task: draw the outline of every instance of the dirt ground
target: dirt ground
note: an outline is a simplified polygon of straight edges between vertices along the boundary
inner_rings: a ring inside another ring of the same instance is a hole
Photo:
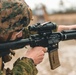
[[[60,42],[59,45],[59,50],[58,48],[59,53],[59,57],[60,63],[61,64],[60,67],[56,68],[55,70],[51,70],[50,67],[48,59],[48,54],[46,54],[44,59],[42,63],[39,65],[37,67],[39,71],[38,75],[76,75],[76,40],[71,40],[69,41]],[[45,66],[45,64],[46,64],[46,65]]]

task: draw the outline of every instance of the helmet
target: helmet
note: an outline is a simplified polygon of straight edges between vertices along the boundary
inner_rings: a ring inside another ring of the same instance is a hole
[[[25,0],[0,0],[0,35],[2,35],[12,32],[16,30],[21,29],[24,27],[25,27],[29,24],[32,17],[31,9],[29,7],[26,3],[26,2],[23,1]]]

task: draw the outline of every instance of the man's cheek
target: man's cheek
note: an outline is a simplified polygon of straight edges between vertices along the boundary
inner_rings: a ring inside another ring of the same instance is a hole
[[[4,37],[0,37],[0,43],[7,41],[6,39],[8,39]]]

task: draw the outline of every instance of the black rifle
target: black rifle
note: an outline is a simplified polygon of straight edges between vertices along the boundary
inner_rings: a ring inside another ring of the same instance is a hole
[[[47,47],[48,49],[48,51],[47,51],[49,55],[50,65],[51,65],[51,69],[53,69],[57,68],[60,64],[58,57],[58,43],[61,41],[67,40],[76,39],[76,30],[67,30],[60,32],[54,32],[53,29],[54,31],[57,27],[57,25],[51,22],[47,22],[42,24],[38,23],[36,24],[28,27],[28,30],[31,31],[37,32],[38,33],[29,36],[29,38],[23,39],[12,41],[1,43],[0,44],[0,49],[1,55],[4,55],[10,52],[9,50],[12,49],[12,50],[22,48],[26,45],[30,45],[31,47],[40,46]]]

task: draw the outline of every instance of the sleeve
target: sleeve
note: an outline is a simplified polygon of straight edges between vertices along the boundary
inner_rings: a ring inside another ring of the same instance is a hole
[[[3,75],[3,71],[0,70],[0,75]]]
[[[34,63],[31,59],[24,57],[20,60],[19,58],[14,64],[14,66],[12,72],[13,74],[11,75],[36,75],[37,73],[38,72]]]

